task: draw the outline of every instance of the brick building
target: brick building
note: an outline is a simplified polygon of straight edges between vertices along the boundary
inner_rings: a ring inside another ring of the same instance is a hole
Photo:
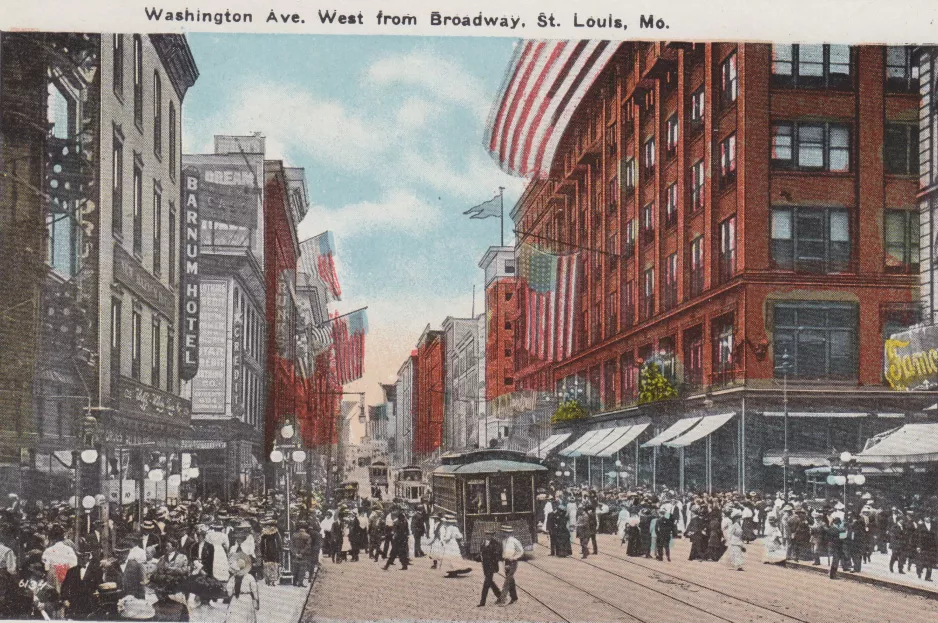
[[[490,247],[480,261],[478,266],[484,271],[485,279],[486,331],[485,352],[485,397],[488,402],[515,390],[515,372],[514,341],[518,332],[514,329],[519,309],[517,293],[516,266],[513,247]]]
[[[442,446],[443,440],[445,369],[444,335],[442,331],[431,329],[428,324],[417,343],[417,356],[415,392],[413,403],[412,456],[415,461],[422,461],[427,459]]]
[[[581,253],[574,356],[553,363],[539,361],[524,351],[523,331],[515,331],[516,382],[523,387],[580,396],[592,416],[584,427],[598,430],[596,443],[580,454],[579,478],[585,479],[593,456],[617,456],[634,468],[636,481],[738,489],[781,486],[784,445],[790,447],[789,465],[825,464],[834,449],[857,451],[866,439],[934,402],[934,395],[892,393],[883,385],[883,336],[917,321],[918,247],[918,82],[911,49],[868,46],[644,43],[619,43],[572,114],[552,130],[561,136],[548,173],[531,182],[512,214],[520,239],[559,253]],[[638,406],[639,373],[648,362],[655,362],[676,389],[677,398]],[[624,446],[607,436],[603,455],[603,437],[617,427],[651,423]],[[695,418],[703,425],[683,437],[677,431]],[[782,423],[793,420],[786,444]],[[788,407],[783,409],[783,385],[787,385]],[[514,327],[520,329],[525,313],[518,313]],[[806,486],[802,473],[791,480]]]

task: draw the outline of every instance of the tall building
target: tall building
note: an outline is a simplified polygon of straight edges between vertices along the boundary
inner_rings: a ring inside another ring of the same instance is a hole
[[[918,49],[918,70],[920,102],[919,129],[919,171],[920,255],[921,285],[920,298],[924,323],[931,325],[938,324],[938,266],[935,261],[938,254],[938,239],[932,242],[938,227],[938,132],[938,105],[934,99],[938,90],[938,48],[930,46]]]
[[[441,324],[443,336],[445,367],[444,392],[443,446],[446,451],[465,450],[473,436],[470,421],[472,414],[478,410],[478,395],[468,385],[473,373],[477,371],[477,358],[475,336],[477,324],[476,319],[447,316]]]
[[[405,360],[399,369],[395,387],[395,406],[394,410],[399,441],[396,445],[396,451],[392,457],[392,463],[397,466],[407,466],[412,464],[414,460],[413,451],[413,437],[415,429],[414,425],[417,399],[416,386],[417,373],[419,369],[417,352],[415,349]]]
[[[480,261],[479,266],[484,272],[485,280],[486,330],[485,349],[486,375],[485,380],[486,400],[492,400],[515,389],[515,339],[517,334],[516,327],[519,311],[517,294],[516,267],[513,247],[490,247]]]
[[[580,254],[573,355],[556,361],[536,360],[515,331],[517,382],[525,387],[563,393],[582,402],[593,417],[588,424],[604,436],[617,426],[645,424],[641,438],[615,449],[627,465],[636,465],[636,480],[694,487],[781,488],[783,464],[826,465],[833,450],[860,450],[864,440],[935,401],[932,395],[893,392],[883,383],[883,337],[918,321],[918,216],[917,211],[918,79],[910,49],[871,46],[582,42],[596,48],[590,72],[552,118],[551,139],[534,143],[522,162],[503,149],[492,149],[506,167],[535,176],[512,213],[520,241],[556,254]],[[675,391],[670,399],[639,404],[640,375],[650,375],[653,362]],[[525,124],[521,111],[494,130],[493,144]],[[707,424],[685,437],[678,432],[691,418]],[[524,44],[518,55],[537,55],[536,46]],[[550,46],[569,46],[578,55],[579,42],[559,42]],[[593,446],[578,468],[584,478]],[[544,93],[551,90],[552,74],[545,76]],[[790,477],[805,485],[803,470]]]
[[[262,473],[256,468],[264,462],[263,434],[267,378],[266,291],[264,269],[264,168],[265,138],[259,134],[251,136],[216,136],[214,154],[182,155],[184,175],[194,175],[198,186],[199,228],[199,316],[198,370],[186,389],[192,404],[193,431],[182,447],[198,454],[203,490],[227,499],[239,489],[250,490],[263,486]]]
[[[428,324],[417,342],[417,365],[415,373],[415,398],[413,412],[412,454],[415,461],[424,461],[431,458],[442,446],[443,440],[445,369],[446,364],[443,331],[433,330]]]
[[[40,486],[43,496],[60,497],[76,489],[64,486],[77,472],[75,487],[87,493],[106,490],[117,497],[120,477],[142,469],[142,450],[176,455],[189,428],[190,403],[180,397],[178,348],[181,329],[179,290],[182,245],[181,158],[182,101],[199,74],[185,38],[180,35],[2,33],[0,79],[0,168],[6,181],[0,186],[0,248],[5,262],[0,284],[0,336],[5,356],[0,364],[1,480],[11,488]],[[98,446],[99,459],[82,468],[72,451]],[[123,499],[133,499],[133,489]]]

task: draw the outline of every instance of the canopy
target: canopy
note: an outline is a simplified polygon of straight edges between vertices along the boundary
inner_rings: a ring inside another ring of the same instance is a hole
[[[442,465],[434,470],[434,474],[489,474],[511,472],[524,472],[547,471],[546,467],[536,463],[520,462],[501,459],[489,459],[466,464],[450,465]]]
[[[583,449],[587,448],[601,436],[605,436],[612,429],[600,429],[587,432],[571,445],[560,451],[560,455],[573,457],[581,455]]]
[[[897,429],[867,441],[866,448],[855,456],[857,461],[863,463],[907,463],[930,462],[938,461],[938,423],[917,423],[904,425]]]
[[[571,435],[571,433],[562,433],[552,435],[543,441],[535,448],[526,454],[535,456],[539,458],[545,458],[549,452],[568,439]]]
[[[637,439],[649,425],[648,423],[642,423],[628,426],[623,434],[610,442],[606,447],[597,452],[596,456],[603,457],[607,457],[612,456],[627,445]]]
[[[867,417],[869,414],[865,412],[788,412],[788,417],[807,418],[852,418]],[[785,412],[781,411],[767,411],[762,414],[768,417],[784,417]]]
[[[735,416],[735,412],[731,412],[723,414],[704,416],[697,425],[678,437],[664,443],[664,445],[671,447],[684,447],[701,439],[713,433]]]
[[[644,447],[653,447],[662,445],[666,441],[668,441],[677,437],[685,432],[701,420],[703,416],[698,416],[679,420],[667,429],[657,435],[647,442],[641,445]]]
[[[838,454],[835,449],[829,449],[827,450],[814,451],[808,450],[789,451],[789,460],[788,462],[790,466],[805,466],[809,467],[818,466],[829,466],[829,458]],[[784,451],[775,450],[765,451],[763,458],[763,466],[783,466],[785,462],[784,459]]]
[[[619,429],[610,427],[611,428],[601,429],[595,437],[588,443],[580,447],[579,452],[580,456],[595,456],[598,451],[606,446],[617,433]]]

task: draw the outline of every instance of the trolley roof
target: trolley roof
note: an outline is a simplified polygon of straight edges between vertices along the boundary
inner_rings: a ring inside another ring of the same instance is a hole
[[[502,473],[511,472],[516,473],[548,471],[545,466],[533,463],[494,459],[458,465],[442,465],[434,470],[432,474],[449,474],[460,475]]]

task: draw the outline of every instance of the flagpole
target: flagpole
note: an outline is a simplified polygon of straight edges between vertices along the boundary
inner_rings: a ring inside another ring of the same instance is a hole
[[[472,305],[472,309],[471,318],[475,319],[475,296],[476,288],[475,284],[473,284]]]
[[[364,306],[364,307],[330,318],[326,320],[323,324],[331,322],[337,319],[345,317],[368,309],[368,306]]]
[[[501,206],[500,215],[500,246],[504,247],[504,197],[503,195],[504,191],[504,187],[499,187],[500,193],[500,208]]]

